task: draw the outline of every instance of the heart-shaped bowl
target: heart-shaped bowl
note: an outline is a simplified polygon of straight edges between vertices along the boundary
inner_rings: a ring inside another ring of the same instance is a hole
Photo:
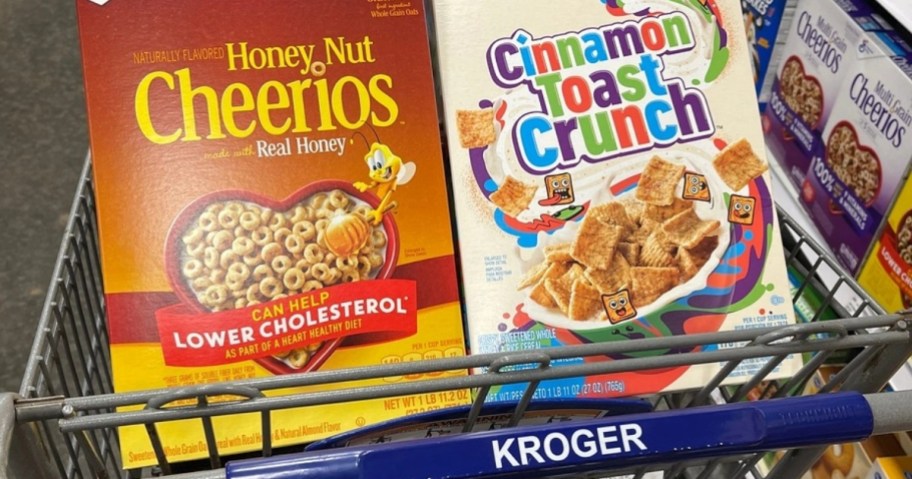
[[[781,91],[782,75],[788,66],[793,64],[797,64],[800,74],[801,81],[809,81],[815,85],[820,95],[821,109],[821,113],[813,124],[807,124],[810,130],[814,131],[821,125],[823,118],[823,113],[826,109],[826,102],[825,93],[821,83],[816,77],[808,74],[804,64],[800,57],[796,56],[791,56],[784,62],[780,75],[780,89]],[[804,122],[806,121],[795,110],[795,114]],[[791,135],[783,131],[783,136],[789,136]],[[784,91],[779,94],[784,96]]]
[[[841,128],[847,128],[851,133],[851,138],[857,150],[869,153],[871,158],[873,158],[876,166],[877,174],[877,185],[870,199],[866,201],[863,200],[866,207],[871,207],[878,197],[881,191],[883,183],[883,168],[879,157],[876,151],[869,147],[861,144],[859,138],[857,131],[854,125],[847,121],[840,121],[832,130],[827,140],[825,147],[825,160],[828,166],[832,167],[834,158],[831,157],[831,144]]]
[[[166,240],[164,255],[167,276],[172,289],[182,303],[197,313],[203,314],[211,311],[198,300],[188,281],[184,278],[181,266],[184,255],[183,237],[189,230],[194,221],[197,221],[209,206],[218,203],[237,202],[283,213],[291,211],[297,206],[306,204],[308,200],[321,193],[329,193],[335,190],[343,192],[356,206],[363,204],[375,210],[381,202],[374,194],[360,192],[347,182],[336,180],[319,180],[305,186],[283,199],[279,200],[246,190],[225,190],[213,192],[199,197],[184,208],[173,221]],[[342,342],[345,338],[337,338],[323,343],[321,347],[311,355],[307,363],[302,368],[295,368],[289,363],[273,356],[260,357],[254,360],[266,369],[275,374],[288,374],[314,371],[319,368]],[[399,250],[398,230],[391,214],[385,214],[380,225],[387,239],[382,266],[367,279],[385,279],[391,277],[396,266]]]

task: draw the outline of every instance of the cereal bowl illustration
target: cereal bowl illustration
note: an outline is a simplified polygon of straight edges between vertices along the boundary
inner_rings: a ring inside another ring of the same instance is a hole
[[[281,200],[265,197],[249,191],[231,190],[211,193],[195,200],[178,215],[171,227],[165,251],[168,278],[173,290],[185,306],[198,313],[216,313],[264,305],[266,311],[270,302],[337,285],[391,277],[398,257],[398,233],[391,215],[383,215],[379,224],[374,224],[372,215],[382,204],[377,197],[359,191],[348,182],[330,180],[311,183]],[[299,348],[260,355],[254,359],[269,371],[278,374],[312,371],[320,367],[343,340],[338,338],[329,341],[310,343]]]
[[[538,321],[551,326],[578,331],[601,329],[652,313],[673,299],[682,297],[705,287],[710,274],[718,265],[730,242],[728,208],[721,195],[714,195],[715,201],[696,201],[684,199],[686,171],[700,171],[707,190],[722,192],[729,188],[709,163],[696,150],[689,154],[675,153],[676,158],[666,158],[661,155],[629,162],[607,178],[608,196],[595,199],[583,218],[544,239],[541,257],[533,255],[518,288],[529,296],[527,312]]]
[[[780,73],[779,88],[784,101],[811,129],[815,129],[819,126],[825,106],[823,89],[819,80],[811,75],[807,74],[803,62],[796,56],[791,56],[784,64]]]
[[[836,175],[855,195],[865,206],[871,206],[879,194],[882,184],[882,169],[879,157],[873,149],[861,144],[857,133],[853,125],[845,120],[836,125],[830,134],[826,144],[826,162]]]

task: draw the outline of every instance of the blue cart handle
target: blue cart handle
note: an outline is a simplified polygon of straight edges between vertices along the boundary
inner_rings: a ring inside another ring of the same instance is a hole
[[[622,469],[636,466],[742,454],[806,446],[857,441],[869,437],[875,427],[872,409],[865,397],[856,393],[831,394],[649,413],[465,434],[431,439],[345,448],[229,463],[226,468],[227,478],[298,479],[460,479],[510,476],[532,478],[570,472]]]

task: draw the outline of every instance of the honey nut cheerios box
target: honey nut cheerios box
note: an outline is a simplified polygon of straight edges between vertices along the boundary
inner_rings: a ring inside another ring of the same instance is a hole
[[[544,347],[630,340],[791,324],[795,321],[773,202],[740,1],[611,0],[462,2],[458,0],[435,0],[434,9],[470,340],[473,353],[536,350]],[[548,382],[537,391],[540,398],[634,395],[702,386],[721,369],[717,364]],[[745,362],[727,380],[742,381],[764,364],[762,360]],[[774,376],[789,376],[802,362],[792,356],[775,368]],[[520,387],[504,386],[491,393],[495,401],[521,396]]]
[[[465,355],[465,349],[446,186],[424,10],[420,2],[393,4],[365,0],[245,1],[160,0],[150,7],[135,0],[77,1],[92,149],[114,386],[117,393]],[[277,447],[307,442],[409,413],[467,403],[467,391],[422,395],[272,412],[272,445]],[[218,452],[224,455],[258,449],[262,443],[259,414],[213,419]],[[208,456],[198,420],[158,425],[169,462]],[[120,428],[119,439],[126,469],[157,462],[143,426]],[[421,376],[366,381],[363,386],[414,380]]]

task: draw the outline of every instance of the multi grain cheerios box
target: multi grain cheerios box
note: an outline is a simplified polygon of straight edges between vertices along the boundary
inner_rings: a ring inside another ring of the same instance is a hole
[[[837,105],[829,116],[813,155],[805,184],[801,191],[802,200],[815,224],[841,263],[853,274],[858,274],[904,181],[912,155],[909,136],[912,125],[912,98],[907,94],[912,86],[912,48],[905,37],[894,31],[868,32],[865,56],[846,66],[847,74],[836,96]],[[877,13],[860,2],[852,14],[873,16]],[[903,218],[891,219],[892,228],[899,228]],[[882,249],[879,253],[885,264],[890,264]],[[886,240],[899,247],[899,242]]]
[[[115,391],[123,392],[465,355],[447,195],[423,4],[322,0],[304,2],[227,0],[220,2],[161,0],[152,8],[131,0],[77,1],[90,127]],[[273,446],[303,443],[409,413],[467,402],[466,391],[272,412]],[[262,444],[259,415],[215,419],[215,439],[220,455],[256,449]],[[177,422],[157,426],[170,462],[207,456],[199,422]],[[121,428],[119,437],[125,468],[156,463],[143,426]],[[360,384],[387,384],[380,380]]]
[[[864,38],[863,28],[840,6],[852,0],[799,0],[790,28],[781,34],[787,35],[786,43],[781,49],[783,57],[778,69],[764,119],[768,147],[775,158],[779,159],[790,180],[800,189],[804,184],[814,149],[830,113],[838,102],[838,93],[847,70],[858,56],[859,48]]]
[[[740,3],[733,0],[710,2],[583,0],[557,3],[534,0],[466,3],[458,0],[435,0],[434,5],[471,348],[474,353],[533,350],[553,346],[618,341],[792,324],[794,320],[770,183]],[[549,382],[538,393],[539,398],[641,394],[702,386],[719,371],[719,364]],[[750,361],[733,373],[728,381],[737,383],[762,366],[763,361]],[[788,376],[802,361],[795,356],[780,364],[773,375]],[[492,396],[498,400],[516,397],[522,389],[502,386]]]

